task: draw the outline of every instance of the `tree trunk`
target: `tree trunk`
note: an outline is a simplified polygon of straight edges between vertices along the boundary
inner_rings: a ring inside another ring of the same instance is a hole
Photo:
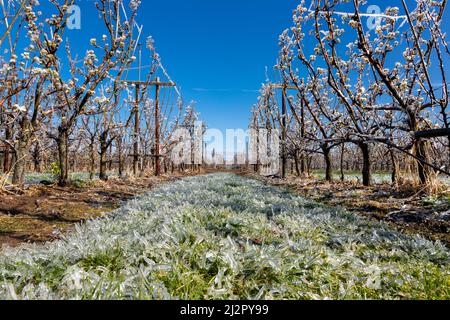
[[[41,173],[42,169],[41,162],[42,164],[42,159],[40,147],[39,143],[37,142],[33,151],[34,168],[35,172],[40,173]]]
[[[311,167],[312,157],[307,157],[306,162],[306,171],[308,176],[310,176],[311,172]]]
[[[422,140],[423,139],[418,139],[415,143],[415,153],[416,157],[420,160],[417,161],[419,178],[422,184],[424,185],[428,183],[429,178],[430,174],[430,170],[422,161],[429,163],[428,154],[427,155],[426,145],[426,141]]]
[[[10,146],[6,144],[4,150],[3,169],[4,173],[8,173],[11,169],[10,152]],[[12,137],[12,132],[8,126],[7,126],[5,130],[5,140],[10,141],[10,140]]]
[[[297,176],[300,176],[301,174],[299,166],[299,162],[298,153],[299,152],[295,151],[294,160],[295,164],[295,168]],[[304,159],[300,160],[303,161],[303,160]],[[303,169],[305,168],[303,167],[302,167]],[[302,172],[304,172],[303,170]]]
[[[121,178],[123,177],[124,169],[124,164],[122,152],[122,139],[121,137],[117,140],[118,156],[118,169],[119,177]]]
[[[447,152],[447,158],[446,165],[447,171],[450,170],[450,135],[446,138],[448,139]]]
[[[60,175],[58,183],[59,186],[64,187],[68,185],[69,184],[68,169],[68,132],[60,127],[59,134],[57,143],[58,145],[58,161],[60,171]]]
[[[70,164],[69,169],[69,171],[74,172],[76,172],[76,162],[77,164],[76,159],[77,161],[76,157],[76,153],[74,152],[73,151],[73,155],[72,157],[68,157],[68,160]]]
[[[343,143],[341,147],[340,165],[341,181],[343,182],[345,181],[344,168],[344,162],[345,148],[345,144]]]
[[[107,138],[108,134],[104,131],[100,136],[100,179],[104,181],[108,181],[108,177],[106,173],[107,167],[107,155],[108,147]]]
[[[15,144],[15,160],[12,180],[12,184],[22,187],[24,185],[24,181],[26,162],[27,153],[31,136],[30,135],[30,123],[26,117],[22,119],[20,125],[20,135],[17,139],[17,141]]]
[[[362,154],[363,163],[362,170],[363,181],[363,185],[367,187],[370,186],[371,182],[371,168],[370,153],[370,149],[368,144],[366,143],[360,143],[359,146],[361,150]]]
[[[89,171],[90,175],[90,179],[91,181],[94,179],[95,175],[95,138],[91,138],[90,145],[89,143],[90,157],[90,167]]]
[[[24,141],[19,141],[16,146],[15,149],[15,157],[16,161],[15,161],[12,179],[12,184],[21,187],[23,187],[24,183],[25,169],[26,164],[27,148],[27,143]]]
[[[306,161],[305,156],[302,152],[300,164],[300,170],[302,174],[303,172],[303,174],[307,171],[306,166]]]
[[[329,145],[325,145],[321,147],[324,155],[325,164],[326,168],[325,167],[326,172],[325,173],[325,177],[326,181],[330,181],[330,183],[333,179],[332,165],[331,156],[331,149],[327,146]]]
[[[112,143],[109,147],[109,163],[108,165],[109,171],[112,171],[113,165],[113,147]]]
[[[392,173],[391,177],[392,181],[392,184],[396,185],[397,183],[397,163],[394,151],[395,150],[391,149],[389,151],[391,159],[392,165]]]

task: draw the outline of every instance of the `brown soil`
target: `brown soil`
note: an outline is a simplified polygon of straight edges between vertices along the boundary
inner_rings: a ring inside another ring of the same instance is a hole
[[[77,223],[101,217],[109,213],[137,195],[147,192],[159,184],[180,179],[184,175],[171,175],[171,176],[118,179],[111,179],[107,182],[96,181],[79,188],[74,187],[66,188],[40,185],[31,187],[20,195],[0,194],[0,249],[3,245],[16,246],[22,243],[40,243],[58,239]],[[443,197],[441,201],[429,201],[410,192],[402,193],[392,189],[389,185],[378,185],[368,189],[356,183],[319,181],[306,178],[290,178],[286,179],[266,178],[251,174],[233,171],[225,171],[241,174],[251,178],[258,179],[270,185],[285,187],[306,197],[333,207],[340,206],[364,216],[389,222],[402,231],[422,235],[432,240],[440,240],[450,246],[450,197]],[[212,173],[212,169],[204,173]]]
[[[259,177],[253,174],[244,174],[247,176],[261,180],[271,185],[285,187],[306,197],[329,206],[340,206],[364,216],[388,222],[403,232],[421,235],[431,240],[439,240],[450,246],[450,199],[448,193],[441,194],[435,200],[431,201],[425,197],[421,196],[410,190],[400,192],[385,184],[374,186],[370,188],[363,187],[359,184],[348,182],[332,182],[320,181],[307,178],[290,178],[284,179]]]
[[[109,213],[137,195],[147,192],[155,186],[162,183],[178,179],[182,176],[168,176],[121,179],[111,179],[107,182],[99,181],[89,182],[86,186],[62,188],[61,187],[40,185],[30,187],[20,195],[0,194],[0,248],[5,245],[16,246],[22,243],[46,242],[58,239],[66,232],[77,223],[87,220],[101,217]]]

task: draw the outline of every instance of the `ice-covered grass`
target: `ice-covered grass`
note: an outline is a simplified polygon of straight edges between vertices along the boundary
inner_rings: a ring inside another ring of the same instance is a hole
[[[372,172],[371,179],[373,184],[392,184],[392,173],[388,172]],[[345,181],[350,182],[359,183],[361,184],[363,180],[362,177],[362,173],[358,171],[346,171],[344,174]],[[325,170],[314,170],[313,175],[316,179],[325,180]],[[437,178],[443,183],[450,186],[450,178],[447,176],[441,175]],[[334,169],[333,174],[333,181],[341,181],[341,176],[340,171]],[[414,177],[410,175],[409,179],[414,179]]]
[[[26,185],[37,185],[42,183],[43,182],[52,183],[57,181],[57,179],[52,173],[48,172],[39,173],[35,172],[30,172],[25,174],[25,177],[24,181]],[[89,180],[89,173],[86,173],[81,172],[77,173],[70,173],[69,176],[70,180],[75,181],[83,181],[85,182]],[[8,181],[10,182],[11,181],[11,177],[9,177]],[[98,174],[95,176],[98,177]]]
[[[52,183],[57,181],[57,178],[51,173],[46,172],[44,173],[27,173],[25,176],[25,184],[30,185],[36,185],[41,183],[44,182]],[[71,181],[75,181],[88,182],[90,174],[86,172],[75,172],[73,173],[69,173],[69,177]],[[107,174],[112,177],[116,176],[115,172],[110,174]],[[99,174],[96,174],[95,176],[96,180],[99,176]]]
[[[378,184],[390,184],[392,181],[392,173],[374,172],[371,178],[373,183]],[[344,173],[345,181],[358,183],[362,183],[362,173],[354,171],[348,171]],[[318,179],[323,180],[325,179],[325,174],[324,170],[318,170],[313,172],[313,176]],[[340,182],[341,176],[340,172],[335,170],[333,173],[333,179]]]
[[[188,178],[161,187],[130,202],[110,217],[89,222],[76,228],[66,239],[45,245],[24,246],[18,249],[6,249],[0,255],[0,298],[39,299],[73,298],[78,299],[288,299],[359,299],[450,298],[450,251],[441,244],[429,242],[420,237],[407,236],[394,231],[384,224],[363,219],[345,211],[324,207],[281,189],[266,186],[259,182],[228,174],[215,174]]]

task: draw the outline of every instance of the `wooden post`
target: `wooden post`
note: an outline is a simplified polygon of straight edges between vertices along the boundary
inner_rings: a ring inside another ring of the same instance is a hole
[[[160,124],[159,117],[160,119],[159,101],[160,87],[174,87],[177,85],[173,82],[160,82],[160,78],[157,78],[156,81],[131,81],[127,80],[122,82],[128,85],[136,85],[136,104],[134,109],[135,119],[135,126],[134,130],[135,138],[134,146],[133,165],[133,171],[134,175],[137,175],[139,167],[139,146],[140,124],[139,104],[139,100],[140,86],[148,87],[151,86],[155,86],[156,90],[155,109],[155,152],[154,156],[155,160],[155,175],[159,176],[161,171],[160,156],[159,148],[160,142]]]
[[[159,176],[161,171],[160,164],[160,149],[159,151],[160,143],[160,134],[159,113],[159,100],[160,88],[159,84],[160,80],[161,79],[157,78],[155,87],[156,87],[155,109],[155,162],[155,176]]]
[[[142,45],[140,44],[138,44],[139,53],[138,64],[138,81],[141,81],[141,69],[142,53]]]
[[[304,101],[302,96],[301,101],[301,133],[302,143],[304,142],[305,134],[305,118]],[[306,171],[306,155],[304,150],[303,149],[301,156],[301,172],[303,175]]]
[[[287,89],[298,90],[297,86],[288,85],[285,83],[281,84],[272,84],[271,87],[273,89],[281,89],[282,91],[282,121],[281,126],[283,127],[282,130],[282,144],[283,142],[281,153],[281,159],[282,157],[281,164],[281,177],[284,178],[286,177],[287,159],[286,149],[285,145],[287,138],[287,132],[286,128],[287,124],[287,116],[286,97]]]
[[[11,169],[10,152],[10,146],[7,144],[5,144],[3,162],[3,172],[6,173],[10,171]],[[8,115],[6,114],[5,113],[5,118],[1,121],[4,121],[5,129],[5,140],[10,140],[12,137],[12,133],[10,125],[7,124],[8,119]],[[9,110],[12,110],[12,98],[8,98],[8,106]],[[3,113],[3,109],[2,112]],[[2,116],[3,119],[3,115]]]
[[[135,116],[134,137],[134,145],[133,166],[133,174],[136,176],[138,172],[139,158],[139,144],[140,126],[140,122],[139,101],[139,94],[140,88],[139,84],[136,84],[136,96],[134,112]]]
[[[283,179],[286,178],[287,156],[286,153],[286,141],[287,135],[286,122],[287,124],[286,118],[287,114],[286,103],[286,86],[284,85],[282,89],[282,161],[281,176]]]

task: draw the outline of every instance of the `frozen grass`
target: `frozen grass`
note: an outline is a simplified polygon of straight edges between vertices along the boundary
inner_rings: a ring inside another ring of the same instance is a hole
[[[386,172],[373,172],[371,175],[372,183],[377,184],[392,184],[392,173]],[[362,173],[358,171],[347,171],[344,173],[345,181],[357,183],[362,183]],[[317,179],[325,180],[325,170],[315,170],[312,175]],[[443,175],[439,175],[439,181],[440,181],[449,186],[450,186],[450,178]],[[337,170],[333,170],[333,181],[340,181],[341,177],[340,171]],[[411,179],[413,178],[411,175]]]
[[[39,184],[43,181],[51,183],[52,182],[55,180],[54,176],[50,173],[28,173],[26,174],[25,175],[25,184],[34,185]]]
[[[35,185],[39,184],[44,181],[44,182],[48,182],[51,183],[56,181],[56,178],[50,173],[27,173],[25,176],[25,184],[31,185]],[[70,173],[69,176],[70,180],[74,181],[78,181],[85,182],[89,181],[90,174],[86,172],[73,172],[75,173]],[[109,176],[113,177],[116,175],[114,174],[109,174]],[[98,178],[100,174],[96,174],[95,177]]]
[[[64,240],[41,246],[37,245],[5,250],[0,256],[0,298],[39,299],[238,299],[379,299],[384,298],[450,299],[450,251],[439,243],[432,243],[420,237],[406,236],[391,230],[387,225],[363,219],[342,210],[326,208],[283,190],[263,185],[259,182],[227,174],[215,174],[206,176],[188,178],[162,187],[129,203],[108,218],[92,221],[80,226]]]
[[[377,172],[372,174],[372,182],[376,184],[390,184],[392,181],[392,174],[390,173]],[[354,171],[348,171],[344,173],[345,181],[353,182],[358,183],[362,183],[362,173]],[[325,179],[325,170],[318,170],[313,172],[313,176],[318,179],[323,180]],[[339,171],[333,170],[333,179],[336,181],[340,181],[341,175]]]
[[[25,176],[25,184],[28,185],[37,185],[42,183],[43,182],[51,183],[56,182],[57,178],[51,173],[47,172],[43,173],[36,173],[30,172],[32,173],[26,173]],[[83,182],[89,181],[89,173],[85,173],[79,172],[81,173],[70,173],[69,176],[70,180],[75,181],[85,181]],[[8,181],[10,182],[11,181],[11,177],[9,177]],[[96,176],[98,177],[98,173]]]

